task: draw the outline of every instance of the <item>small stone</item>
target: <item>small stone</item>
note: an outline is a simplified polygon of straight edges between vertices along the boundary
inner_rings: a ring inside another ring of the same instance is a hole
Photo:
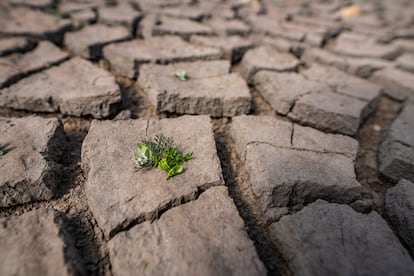
[[[28,51],[32,49],[36,46],[36,44],[28,39],[21,37],[13,37],[9,38],[4,38],[0,39],[0,56],[3,56],[18,52]]]
[[[119,26],[114,26],[114,27],[102,25],[91,25],[83,28],[83,29],[65,34],[65,44],[68,48],[68,49],[76,54],[88,59],[95,60],[100,58],[102,54],[102,47],[110,43],[121,41],[130,38],[130,34],[126,28]]]
[[[230,63],[226,61],[209,61],[207,62],[179,63],[165,66],[159,65],[143,65],[140,70],[140,75],[138,81],[139,86],[148,94],[149,99],[158,111],[182,114],[200,114],[209,115],[213,117],[233,116],[250,112],[251,98],[249,90],[243,78],[241,78],[237,73],[229,74]],[[172,74],[178,70],[186,70],[189,79],[183,82]]]
[[[371,212],[373,208],[374,204],[373,200],[371,199],[359,199],[349,204],[350,207],[357,212],[366,214]]]
[[[349,206],[329,203],[320,200],[309,205],[296,214],[282,217],[279,221],[270,226],[270,234],[272,242],[278,249],[293,274],[299,275],[412,275],[414,271],[414,263],[406,250],[384,220],[375,212],[366,215],[354,212]]]
[[[246,51],[254,46],[252,42],[248,39],[237,36],[220,37],[212,36],[192,36],[190,40],[191,43],[204,46],[212,47],[216,47],[220,49],[223,53],[223,57],[227,59],[231,59],[232,63],[236,63],[241,60]]]
[[[111,115],[115,111],[114,109],[121,100],[121,95],[119,87],[116,83],[114,78],[110,73],[103,69],[97,67],[86,60],[76,57],[58,66],[53,67],[40,73],[31,76],[7,88],[0,91],[0,105],[17,109],[21,109],[39,112],[57,112],[77,116],[83,116],[90,115],[96,118],[105,118]]]
[[[51,209],[41,210],[42,209],[28,212],[22,215],[0,218],[0,242],[2,246],[0,248],[0,275],[86,275],[86,271],[82,264],[82,260],[75,247],[74,242],[68,232],[61,216],[58,212]]]
[[[414,182],[414,123],[412,119],[414,116],[414,104],[407,104],[392,124],[379,147],[379,169],[380,173],[396,182],[403,178],[408,180]]]
[[[163,64],[175,62],[181,62],[201,60],[209,60],[218,59],[222,56],[220,50],[216,48],[192,45],[184,41],[178,37],[168,36],[161,37],[155,37],[142,40],[139,39],[126,42],[116,43],[105,47],[103,51],[106,59],[110,62],[111,66],[118,74],[132,78],[136,77],[138,73],[138,66],[145,63],[152,63]]]
[[[0,129],[2,134],[0,137],[0,145],[1,149],[4,153],[0,159],[0,203],[0,207],[9,207],[14,205],[43,200],[51,199],[54,195],[60,180],[61,166],[57,163],[60,159],[64,146],[64,138],[63,130],[57,119],[45,119],[37,117],[26,117],[24,118],[14,119],[0,118]]]
[[[390,97],[397,100],[402,101],[407,99],[414,103],[414,84],[412,80],[414,75],[408,72],[393,68],[388,67],[383,69],[376,72],[372,75],[371,80],[375,83],[382,85],[384,88],[384,93]]]
[[[382,130],[381,126],[377,124],[374,124],[373,127],[374,131],[379,132]]]
[[[85,188],[89,206],[99,226],[103,231],[106,237],[111,237],[135,221],[156,219],[158,213],[167,208],[195,199],[199,190],[205,190],[212,186],[223,185],[223,181],[220,164],[216,151],[216,147],[210,119],[206,116],[183,116],[175,119],[151,120],[99,121],[93,121],[82,147],[82,166],[88,173],[87,181]],[[158,169],[145,169],[137,170],[133,155],[137,143],[145,139],[153,138],[156,134],[162,134],[173,139],[179,150],[184,153],[193,152],[194,158],[184,164],[184,172],[167,181],[165,172]]]
[[[6,10],[0,11],[0,34],[9,35],[23,35],[38,38],[49,39],[57,43],[61,42],[64,32],[68,30],[71,26],[70,20],[63,19],[40,11],[21,7],[18,7],[6,12]]]
[[[0,71],[0,88],[8,86],[14,83],[20,79],[30,74],[37,72],[68,59],[68,54],[62,51],[52,43],[45,41],[39,43],[37,47],[33,51],[23,54],[16,53],[5,57],[0,58],[0,62],[3,70]]]
[[[173,275],[266,275],[266,269],[259,259],[252,242],[244,229],[245,225],[238,212],[225,187],[212,187],[206,191],[196,200],[169,210],[154,222],[144,222],[127,231],[119,234],[109,241],[108,245],[113,275],[126,275],[130,274],[149,275],[162,275],[167,271]]]
[[[404,179],[402,179],[393,187],[387,190],[385,201],[385,210],[388,220],[394,228],[399,236],[401,237],[408,246],[409,250],[414,254],[414,183]]]
[[[264,70],[280,72],[289,72],[297,70],[300,63],[295,57],[289,54],[285,53],[281,53],[272,48],[268,46],[264,46],[249,50],[244,56],[241,62],[241,75],[250,83],[254,75],[259,71]]]

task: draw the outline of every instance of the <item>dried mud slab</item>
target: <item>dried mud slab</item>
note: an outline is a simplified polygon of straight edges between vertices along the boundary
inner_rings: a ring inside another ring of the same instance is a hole
[[[311,65],[316,62],[322,64],[335,67],[343,71],[357,76],[363,78],[367,78],[371,76],[374,72],[392,66],[392,62],[385,60],[373,58],[367,58],[343,56],[328,52],[325,50],[317,48],[307,48],[304,52],[300,59],[308,65]]]
[[[121,26],[107,26],[98,24],[96,25],[91,25],[77,31],[71,32],[65,34],[64,42],[68,49],[74,53],[85,58],[93,60],[99,59],[102,55],[102,48],[106,45],[115,42],[121,41],[130,38],[129,31],[125,28]]]
[[[387,191],[385,199],[385,210],[386,216],[390,224],[395,228],[397,233],[407,245],[412,255],[414,252],[414,183],[404,179],[403,179],[398,182],[398,184],[388,190]]]
[[[294,56],[288,53],[282,53],[269,46],[262,46],[257,48],[249,50],[244,56],[241,62],[240,68],[242,77],[243,76],[250,84],[254,75],[258,72],[263,70],[281,72],[289,72],[296,71],[300,63]]]
[[[116,43],[105,47],[103,51],[105,57],[109,62],[112,68],[119,74],[126,77],[133,78],[137,76],[140,64],[151,63],[163,64],[175,62],[181,62],[201,60],[213,60],[218,59],[222,56],[220,50],[215,48],[192,45],[177,37],[171,36],[164,36],[162,37],[156,37],[143,40],[138,39],[126,42]]]
[[[35,47],[35,43],[26,38],[20,37],[11,37],[9,38],[4,38],[0,39],[0,56],[3,56],[11,54],[17,52],[21,52],[30,50]]]
[[[111,6],[101,7],[98,9],[99,19],[101,23],[112,26],[121,25],[126,26],[132,34],[134,32],[139,21],[142,18],[143,14],[133,9],[131,5],[127,3],[123,3],[116,6]]]
[[[400,49],[394,45],[388,44],[389,45],[371,42],[367,37],[363,40],[354,41],[347,39],[342,39],[341,36],[336,40],[335,46],[333,47],[332,51],[338,54],[354,57],[385,59],[392,60],[400,54]]]
[[[401,113],[400,113],[392,124],[385,136],[379,148],[379,169],[380,173],[395,182],[399,181],[401,177],[414,182],[414,123],[413,119],[414,117],[414,104],[406,104]]]
[[[382,218],[375,211],[368,214],[359,214],[346,205],[332,204],[320,200],[309,205],[299,212],[293,215],[286,216],[270,226],[270,234],[273,242],[280,251],[282,255],[295,275],[309,274],[314,275],[412,275],[414,271],[414,263],[408,252],[400,243],[397,237]]]
[[[245,226],[238,212],[225,187],[212,187],[205,192],[196,200],[170,210],[163,214],[160,219],[154,222],[144,222],[127,231],[119,234],[109,241],[108,246],[112,263],[112,272],[116,275],[138,274],[143,275],[163,275],[167,270],[169,275],[181,275],[185,274],[198,275],[266,275],[266,270],[258,257],[252,242],[244,231]]]
[[[55,2],[54,0],[5,0],[7,1],[12,5],[19,6],[23,6],[33,8],[48,8],[53,6]]]
[[[165,66],[159,65],[143,65],[140,70],[140,75],[138,80],[138,84],[148,95],[149,99],[158,111],[175,113],[180,114],[202,114],[214,117],[228,116],[229,117],[250,112],[251,98],[247,84],[242,77],[235,73],[229,75],[230,65],[228,61],[207,61],[205,62],[179,63]],[[185,70],[188,76],[188,80],[180,80],[174,75],[177,70]]]
[[[60,43],[64,32],[70,29],[71,25],[70,20],[60,18],[38,10],[29,9],[28,8],[19,7],[11,9],[7,13],[6,10],[0,12],[0,34],[9,35],[22,35],[39,38],[45,38],[53,40],[55,42]]]
[[[65,225],[60,214],[52,209],[30,211],[20,216],[13,216],[0,219],[0,242],[2,246],[0,248],[0,275],[86,275],[86,271],[82,266],[82,262],[74,248],[74,242],[70,237],[65,229]]]
[[[7,86],[32,73],[37,72],[56,64],[60,63],[69,58],[69,55],[61,50],[50,42],[45,41],[39,43],[37,47],[33,51],[23,54],[16,53],[5,57],[0,58],[0,62],[2,69],[0,72],[0,88]]]
[[[408,100],[414,103],[414,84],[412,81],[414,74],[395,68],[388,67],[378,71],[373,74],[371,78],[373,82],[384,86],[384,90],[385,94],[394,99],[401,101]]]
[[[263,116],[240,116],[233,118],[230,130],[231,135],[235,142],[236,149],[249,175],[249,184],[254,194],[258,198],[263,212],[267,212],[274,208],[289,207],[301,204],[306,204],[321,199],[342,203],[350,203],[360,198],[363,189],[356,179],[354,167],[358,144],[356,140],[342,135],[326,134],[314,129],[294,124],[271,117]]]
[[[314,64],[311,68],[303,72],[303,76],[309,80],[315,81],[328,86],[328,88],[319,93],[308,93],[302,96],[296,101],[294,106],[288,116],[299,123],[311,126],[322,130],[354,136],[362,123],[376,109],[382,89],[381,87],[370,82],[345,73],[335,68],[331,67]]]
[[[0,172],[1,176],[0,183],[0,207],[7,207],[32,201],[47,200],[53,197],[60,179],[61,167],[58,162],[65,146],[62,126],[57,119],[46,119],[35,117],[26,117],[17,119],[0,118],[0,129],[2,134],[0,138],[0,147],[4,154],[0,158]]]
[[[248,39],[235,35],[227,37],[211,36],[192,36],[190,40],[191,43],[204,46],[213,47],[219,48],[222,52],[224,58],[229,59],[234,63],[238,62],[243,56],[246,51],[254,46],[253,42]]]
[[[105,70],[97,67],[91,63],[79,57],[76,57],[60,65],[31,76],[6,89],[0,90],[0,105],[17,109],[29,110],[36,112],[58,112],[75,116],[83,116],[90,115],[96,118],[105,118],[114,113],[116,107],[121,101],[121,95],[119,87],[116,83],[114,76]]]
[[[294,73],[283,73],[267,71],[261,71],[256,74],[252,81],[255,87],[278,114],[286,115],[298,123],[311,126],[321,130],[349,135],[355,135],[364,119],[368,116],[375,110],[382,88],[370,82],[347,74],[334,68],[315,64],[309,69],[300,74]]]
[[[156,36],[171,35],[175,35],[183,37],[184,39],[188,38],[192,35],[214,35],[214,30],[209,26],[201,23],[186,19],[179,19],[168,17],[156,17],[155,20],[154,25],[152,29],[152,35]]]
[[[87,172],[86,193],[89,205],[99,226],[107,237],[112,237],[118,232],[129,227],[135,223],[156,218],[158,214],[171,207],[195,199],[200,192],[212,186],[222,185],[223,181],[220,164],[216,151],[215,143],[210,120],[207,116],[185,116],[175,119],[152,120],[102,121],[94,121],[82,146],[82,164]],[[194,158],[184,164],[185,171],[167,181],[165,172],[158,169],[142,169],[137,171],[133,155],[137,143],[145,139],[151,138],[158,134],[163,134],[168,137],[172,137],[181,152],[193,152]]]

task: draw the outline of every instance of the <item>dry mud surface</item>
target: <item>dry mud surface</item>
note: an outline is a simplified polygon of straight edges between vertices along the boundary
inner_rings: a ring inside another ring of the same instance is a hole
[[[414,2],[399,0],[341,1],[217,0],[5,0],[0,3],[0,220],[0,275],[414,275]],[[184,172],[167,181],[164,172],[157,170],[136,170],[133,155],[136,143],[159,134],[170,136],[181,151],[192,151],[195,157],[184,165]],[[182,81],[174,75],[177,70],[186,70],[188,79]]]

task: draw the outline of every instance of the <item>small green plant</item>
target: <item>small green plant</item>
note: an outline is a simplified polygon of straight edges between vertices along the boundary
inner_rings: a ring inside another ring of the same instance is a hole
[[[187,72],[185,70],[179,69],[180,70],[176,70],[174,74],[176,78],[180,79],[182,81],[186,81],[188,79]]]
[[[188,160],[192,159],[192,152],[187,153],[182,155],[174,145],[173,140],[162,135],[157,135],[154,139],[150,140],[145,140],[137,144],[137,148],[134,152],[134,156],[136,165],[138,169],[146,167],[150,167],[159,168],[166,172],[167,172],[167,180],[174,176],[183,172],[183,168],[182,164]]]
[[[4,153],[1,149],[0,152],[0,159],[4,154]]]

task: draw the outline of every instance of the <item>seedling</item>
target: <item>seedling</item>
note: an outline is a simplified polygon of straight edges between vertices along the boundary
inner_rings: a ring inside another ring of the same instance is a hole
[[[1,149],[0,152],[0,159],[4,154],[4,153]]]
[[[176,75],[174,76],[182,81],[186,81],[188,79],[187,72],[185,70],[179,69],[181,70],[176,70],[174,75]]]
[[[138,169],[146,167],[150,167],[159,168],[166,172],[167,172],[167,181],[174,176],[183,172],[183,168],[182,164],[188,160],[192,159],[192,152],[187,153],[183,156],[174,145],[172,138],[168,138],[163,135],[157,135],[154,139],[150,140],[144,140],[137,144],[137,148],[134,152],[134,156],[136,165]]]

